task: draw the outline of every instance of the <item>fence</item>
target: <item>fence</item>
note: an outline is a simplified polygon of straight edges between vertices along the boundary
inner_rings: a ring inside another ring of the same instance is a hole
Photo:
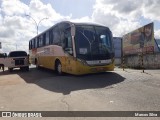
[[[160,53],[152,53],[148,54],[144,54],[143,56],[141,55],[135,55],[125,56],[124,59],[124,66],[126,66],[132,68],[140,68],[144,67],[144,69],[159,69],[160,67]],[[142,64],[142,60],[143,62],[143,67]]]

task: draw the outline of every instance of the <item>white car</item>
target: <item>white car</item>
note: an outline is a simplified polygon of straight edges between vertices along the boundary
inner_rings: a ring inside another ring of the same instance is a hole
[[[29,71],[29,57],[25,51],[11,51],[8,55],[8,57],[1,58],[1,62],[0,63],[2,64],[6,67],[8,67],[8,69],[10,72],[15,68],[21,68],[19,69]]]
[[[7,56],[7,54],[5,53],[0,53],[0,70],[2,67],[3,72],[4,70],[4,65],[5,67],[4,62],[4,58],[8,57]]]

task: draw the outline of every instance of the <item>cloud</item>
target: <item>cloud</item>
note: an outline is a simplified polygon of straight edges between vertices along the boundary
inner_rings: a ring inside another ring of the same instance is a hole
[[[145,1],[146,0],[143,1],[144,3],[142,7],[143,16],[146,18],[153,20],[157,20],[160,21],[160,9],[159,11],[160,5],[160,1],[158,0],[147,0]]]
[[[123,35],[136,29],[140,27],[140,23],[138,22],[134,22],[136,21],[132,22],[134,21],[124,20],[122,21],[120,21],[119,24],[117,24],[113,29],[112,27],[113,34],[114,36],[118,36],[122,37]]]
[[[39,0],[31,0],[29,4],[30,5],[27,5],[19,0],[12,0],[12,2],[9,0],[3,0],[1,1],[0,12],[0,23],[1,27],[0,32],[0,42],[2,42],[3,50],[4,52],[8,52],[11,50],[24,50],[28,51],[28,41],[36,35],[36,26],[35,22],[38,24],[39,28],[39,32],[41,32],[50,27],[55,23],[62,20],[69,19],[70,19],[71,16],[64,16],[56,12],[52,6],[50,5],[52,4],[45,4]],[[43,20],[41,19],[45,18],[48,17],[48,19],[47,20]],[[30,17],[27,17],[26,14],[30,15]],[[35,21],[32,20],[34,19]]]
[[[25,23],[25,18],[23,18],[20,16],[5,16],[3,25],[6,26],[8,26],[8,28],[17,29],[23,29],[24,21]]]
[[[30,0],[28,5],[24,3],[20,0],[1,0],[0,13],[0,27],[1,25],[0,34],[0,42],[3,42],[3,50],[8,52],[10,50],[15,50],[17,45],[17,49],[23,49],[28,50],[28,41],[36,35],[36,27],[35,20],[38,25],[39,22],[39,33],[50,27],[54,24],[60,21],[65,20],[70,20],[76,22],[94,22],[102,24],[109,27],[113,33],[114,36],[122,36],[127,33],[132,31],[142,26],[144,20],[151,21],[160,21],[160,0],[140,0],[142,1],[134,0],[118,0],[120,1],[114,0],[95,0],[95,4],[93,6],[93,11],[91,16],[86,16],[79,18],[73,19],[72,14],[65,16],[59,13],[53,8],[51,4],[45,4],[39,0]],[[155,36],[160,38],[160,30],[155,29]],[[49,18],[40,22],[45,17]],[[31,16],[31,17],[24,16],[27,14]]]
[[[135,16],[139,16],[139,12],[138,12],[140,8],[140,5],[133,1],[129,0],[125,1],[127,0],[115,1],[117,0],[96,0],[96,3],[93,8],[94,8],[94,10],[92,16],[93,21],[103,24],[109,27],[113,33],[114,36],[121,36],[127,33],[128,32],[133,30],[137,28],[141,24],[136,20],[139,19]]]
[[[129,19],[127,18],[134,20],[138,18],[136,17],[139,17],[141,13],[139,10],[141,8],[141,4],[137,1],[139,0],[119,0],[121,1],[113,0],[96,0],[96,4],[94,6],[94,11],[98,11],[96,10],[102,11],[106,14],[110,14],[115,16],[119,18],[120,18]]]
[[[154,35],[156,39],[160,39],[160,30],[155,30],[155,31]]]
[[[29,7],[25,4],[23,3],[19,0],[11,0],[13,1],[7,0],[2,0],[2,4],[1,5],[2,11],[5,15],[10,16],[17,15],[21,15],[25,13],[27,10],[28,12]]]
[[[119,23],[119,18],[112,14],[108,13],[107,13],[103,10],[100,8],[97,9],[93,12],[92,17],[93,21],[104,24],[105,25],[109,27],[113,27],[113,29],[116,25],[117,24]]]
[[[13,37],[15,34],[14,30],[3,26],[1,26],[0,33],[0,38],[3,39],[10,37]],[[8,33],[9,33],[9,34],[8,35]]]
[[[29,5],[29,9],[30,7],[29,11],[28,15],[29,13],[30,15],[35,17],[33,18],[38,21],[40,18],[48,17],[51,19],[49,20],[56,21],[57,21],[64,18],[64,16],[63,16],[58,13],[52,8],[51,4],[45,4],[43,3],[39,0],[31,0],[30,4]]]
[[[155,21],[155,20],[160,21],[160,9],[159,11],[160,5],[160,1],[158,0],[140,0],[142,1],[134,0],[118,0],[120,1],[114,0],[96,0],[95,4],[93,8],[93,12],[92,17],[93,21],[103,24],[109,27],[113,33],[114,36],[120,36],[120,37],[127,33],[132,31],[137,28],[142,26],[141,24],[143,23],[145,19],[150,22]],[[160,36],[160,35],[156,34],[156,37]]]
[[[84,17],[75,19],[69,18],[65,20],[68,20],[74,22],[93,22],[93,21],[90,17],[86,16]]]

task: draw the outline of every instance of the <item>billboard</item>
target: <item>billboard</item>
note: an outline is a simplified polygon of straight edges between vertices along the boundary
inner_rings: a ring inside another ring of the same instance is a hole
[[[142,53],[154,52],[154,27],[153,29],[154,24],[153,23],[149,23],[151,24],[148,24],[129,33],[123,36],[123,53],[124,55],[135,54],[141,53],[144,52]]]

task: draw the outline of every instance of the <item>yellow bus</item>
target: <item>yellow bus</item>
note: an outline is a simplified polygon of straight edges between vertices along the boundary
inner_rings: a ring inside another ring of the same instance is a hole
[[[114,50],[113,46],[112,33],[109,29],[109,28],[101,25],[88,23],[75,23],[68,21],[64,21],[59,23],[58,23],[53,26],[47,30],[38,35],[29,41],[29,49],[30,59],[31,63],[36,65],[38,67],[42,67],[50,69],[55,70],[57,74],[61,75],[63,73],[67,73],[77,75],[81,75],[85,74],[101,72],[110,71],[114,70]]]

